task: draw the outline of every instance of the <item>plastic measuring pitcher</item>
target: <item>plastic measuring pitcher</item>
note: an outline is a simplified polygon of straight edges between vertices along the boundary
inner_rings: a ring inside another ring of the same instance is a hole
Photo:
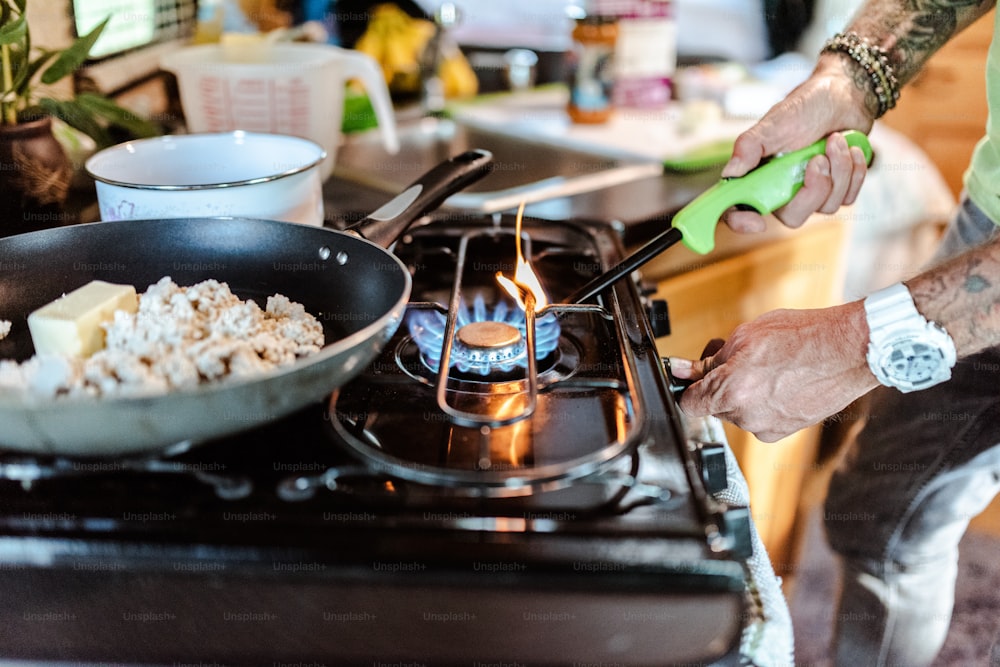
[[[217,43],[185,47],[162,57],[160,66],[176,75],[187,128],[192,133],[239,130],[299,136],[316,142],[326,150],[327,157],[319,170],[324,181],[332,172],[341,138],[346,83],[353,79],[361,80],[372,103],[386,150],[394,154],[399,148],[391,100],[381,70],[375,60],[363,53],[325,44],[301,43],[274,43],[236,49]]]

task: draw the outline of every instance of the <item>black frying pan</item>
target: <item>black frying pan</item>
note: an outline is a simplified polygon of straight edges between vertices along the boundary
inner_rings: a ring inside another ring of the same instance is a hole
[[[25,318],[31,311],[92,280],[135,285],[139,292],[166,275],[182,286],[212,278],[227,283],[239,298],[262,301],[278,292],[301,304],[323,322],[326,344],[319,353],[272,373],[250,379],[226,381],[152,397],[42,400],[23,391],[0,391],[0,447],[32,453],[82,457],[153,454],[183,441],[198,442],[243,430],[281,417],[322,398],[360,373],[374,358],[399,326],[412,286],[407,268],[386,248],[412,224],[452,194],[488,173],[492,156],[486,151],[469,151],[437,166],[377,211],[345,232],[275,221],[238,218],[203,218],[102,222],[46,230],[0,239],[0,319],[13,321],[12,333],[0,343],[0,359],[26,360],[34,353]]]

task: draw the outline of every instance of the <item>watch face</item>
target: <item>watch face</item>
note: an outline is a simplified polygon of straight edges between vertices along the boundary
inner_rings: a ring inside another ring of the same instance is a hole
[[[942,364],[942,354],[938,348],[922,342],[900,341],[894,345],[890,354],[884,359],[883,368],[889,377],[909,383],[918,384],[929,381],[934,378]]]

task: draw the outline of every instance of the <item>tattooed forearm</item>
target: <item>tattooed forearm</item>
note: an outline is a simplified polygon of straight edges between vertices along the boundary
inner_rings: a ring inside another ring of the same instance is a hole
[[[911,80],[933,54],[952,37],[986,13],[995,5],[995,0],[870,0],[859,12],[849,29],[867,38],[873,43],[885,49],[901,86]]]
[[[1000,345],[1000,237],[963,254],[907,282],[918,308],[927,318],[940,324],[951,334],[960,355],[970,354],[991,346]]]

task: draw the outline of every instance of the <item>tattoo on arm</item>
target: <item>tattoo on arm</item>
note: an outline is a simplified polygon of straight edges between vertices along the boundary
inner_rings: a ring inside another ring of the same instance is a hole
[[[975,274],[970,274],[966,279],[964,286],[965,291],[971,294],[980,293],[987,289],[990,285],[989,281],[981,275]]]
[[[898,80],[902,84],[910,80],[939,48],[960,31],[992,8],[997,0],[897,0],[893,2],[872,2],[858,16],[850,28],[886,49]]]
[[[919,310],[926,317],[944,327],[954,339],[961,357],[1000,344],[1000,234],[992,240],[936,267],[907,282]]]

